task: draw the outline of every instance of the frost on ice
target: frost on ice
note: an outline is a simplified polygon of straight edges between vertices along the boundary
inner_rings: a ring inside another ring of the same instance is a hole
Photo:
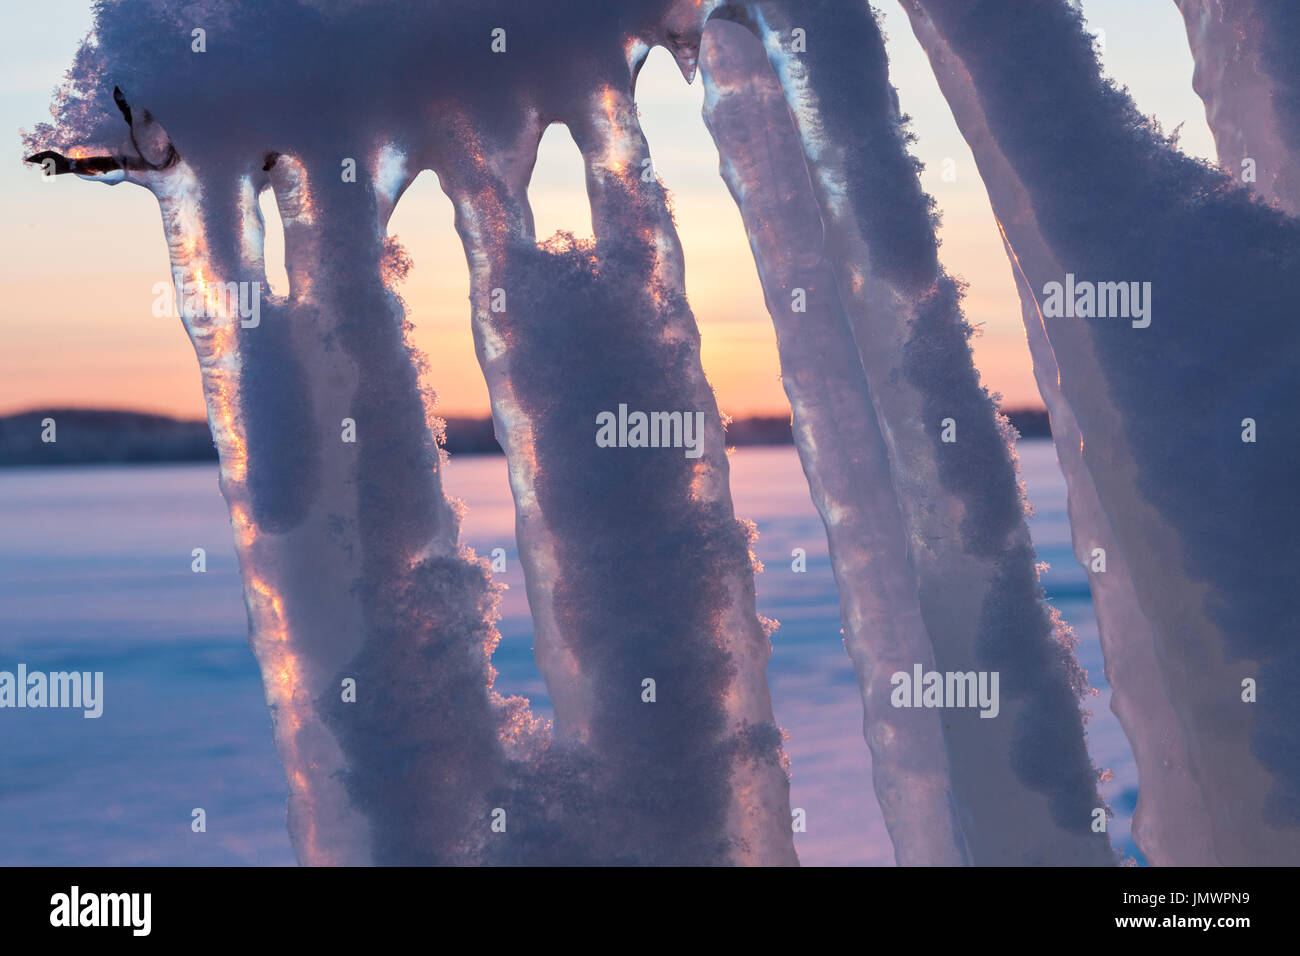
[[[50,172],[145,186],[159,201],[182,315],[196,351],[239,556],[251,631],[290,788],[289,830],[302,863],[795,863],[785,754],[766,685],[769,631],[756,613],[751,526],[733,514],[721,418],[703,369],[674,223],[636,114],[635,77],[653,45],[669,49],[688,81],[703,67],[707,120],[746,227],[775,328],[799,454],[827,532],[849,653],[860,681],[877,797],[901,864],[1113,864],[1079,699],[1086,689],[1068,628],[1042,598],[1009,427],[978,380],[957,281],[939,263],[933,202],[921,189],[875,18],[866,4],[695,1],[211,3],[202,12],[157,0],[105,2],[45,125],[26,135],[29,157]],[[1154,862],[1296,859],[1295,704],[1243,709],[1231,684],[1249,674],[1276,700],[1297,668],[1284,636],[1295,620],[1284,479],[1295,443],[1236,446],[1231,420],[1253,415],[1274,430],[1296,339],[1276,322],[1286,298],[1277,276],[1295,267],[1295,224],[1164,144],[1098,76],[1094,55],[1064,0],[1032,6],[909,0],[904,3],[979,162],[1016,269],[1035,366],[1069,484],[1076,551],[1103,543],[1111,564],[1094,589],[1114,699],[1143,774],[1137,841]],[[430,168],[453,203],[471,277],[471,327],[508,466],[539,665],[556,708],[553,728],[492,687],[497,593],[484,564],[459,541],[459,507],[442,492],[440,430],[392,283],[410,264],[385,227],[404,189]],[[567,125],[584,158],[595,240],[536,239],[526,191],[544,130]],[[1158,313],[1145,331],[1042,318],[1035,290],[1064,271],[1153,281]],[[702,455],[602,449],[592,439],[599,415],[623,406],[703,414]],[[891,706],[891,675],[913,669],[1000,675],[998,715]],[[288,294],[262,294],[258,322],[241,321],[239,292],[266,283],[259,195],[271,189],[284,224]],[[1269,60],[1261,75],[1281,116],[1286,69]],[[1242,108],[1210,80],[1198,87],[1225,117]],[[1279,161],[1271,195],[1283,204],[1288,174]],[[1256,540],[1257,568],[1233,561]]]

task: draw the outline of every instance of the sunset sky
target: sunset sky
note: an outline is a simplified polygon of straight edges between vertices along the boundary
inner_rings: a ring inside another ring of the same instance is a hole
[[[0,412],[58,406],[130,408],[186,417],[204,416],[196,359],[179,320],[152,317],[153,285],[168,278],[168,261],[156,202],[146,190],[127,185],[111,188],[65,176],[46,180],[22,164],[18,130],[46,119],[51,95],[90,24],[89,0],[46,0],[8,14],[12,29],[0,40],[0,128],[7,131],[10,161],[0,164],[0,281],[4,289],[0,326]],[[717,155],[700,116],[702,81],[686,86],[667,52],[655,49],[640,76],[637,97],[656,169],[671,192],[686,259],[686,288],[702,333],[704,364],[723,411],[734,416],[787,412],[772,329],[738,212],[718,173]],[[975,166],[901,11],[891,0],[877,0],[885,15],[894,82],[919,138],[913,152],[928,166],[922,178],[943,214],[941,255],[948,269],[970,282],[966,314],[982,333],[975,343],[976,360],[988,388],[1003,394],[1005,406],[1039,405],[1010,273]],[[467,268],[450,207],[433,174],[425,172],[403,198],[389,224],[416,264],[402,290],[443,414],[486,414],[489,404],[470,335]],[[1192,63],[1180,17],[1172,0],[1085,0],[1083,7],[1093,29],[1105,31],[1104,66],[1168,132],[1181,124],[1181,144],[1188,154],[1213,159],[1213,144],[1191,82]],[[530,192],[540,239],[561,228],[588,236],[591,230],[579,155],[567,131],[555,125],[546,133]],[[943,182],[944,159],[955,160],[955,182]]]

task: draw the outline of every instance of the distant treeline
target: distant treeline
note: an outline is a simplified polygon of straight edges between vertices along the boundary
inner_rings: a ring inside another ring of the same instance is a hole
[[[0,417],[0,467],[69,464],[173,463],[215,461],[217,456],[207,422],[124,411],[73,409],[55,409],[26,412]],[[792,445],[791,421],[785,416],[759,416],[732,420],[726,431],[728,446]],[[450,454],[501,454],[490,418],[455,417],[446,419],[446,448]],[[1045,409],[1008,409],[1007,416],[1025,438],[1050,436]],[[42,440],[49,430],[42,422],[53,419],[55,442]]]

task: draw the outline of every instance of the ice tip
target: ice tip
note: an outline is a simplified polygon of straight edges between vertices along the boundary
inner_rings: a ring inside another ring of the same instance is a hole
[[[662,20],[657,31],[659,43],[665,47],[673,57],[683,77],[688,84],[692,84],[697,71],[704,30],[714,4],[702,4],[698,2],[688,2],[674,6]]]
[[[698,69],[698,44],[693,50],[673,49],[672,53],[682,75],[688,85],[692,84]]]

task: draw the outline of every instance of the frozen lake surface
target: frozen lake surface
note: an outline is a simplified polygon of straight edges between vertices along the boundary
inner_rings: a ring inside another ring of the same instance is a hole
[[[286,786],[273,748],[260,677],[246,639],[247,624],[225,505],[218,492],[215,465],[7,469],[0,480],[0,669],[104,671],[104,715],[93,721],[72,710],[0,710],[0,865],[159,865],[294,864],[284,825]],[[809,831],[795,838],[805,865],[893,865],[892,851],[873,795],[858,686],[841,640],[837,598],[822,530],[793,447],[740,448],[732,455],[732,489],[738,513],[758,524],[757,554],[767,568],[757,581],[760,614],[780,620],[768,675],[777,719],[789,735],[793,806],[806,810]],[[1129,746],[1111,712],[1085,572],[1071,557],[1064,484],[1049,440],[1025,440],[1019,446],[1023,476],[1036,513],[1030,524],[1040,559],[1051,564],[1043,585],[1081,639],[1077,653],[1099,695],[1089,700],[1089,747],[1097,764],[1115,774],[1101,789],[1117,814],[1110,827],[1114,844],[1136,856],[1128,833],[1138,785]],[[532,659],[531,627],[513,535],[514,517],[503,457],[456,457],[444,476],[449,493],[469,504],[462,537],[484,557],[499,546],[508,553],[496,664],[498,691],[528,695],[539,712],[550,715],[546,691]],[[191,833],[191,810],[206,810],[207,833]],[[207,573],[191,572],[191,551],[206,549]],[[807,551],[807,573],[791,571],[791,550]]]

